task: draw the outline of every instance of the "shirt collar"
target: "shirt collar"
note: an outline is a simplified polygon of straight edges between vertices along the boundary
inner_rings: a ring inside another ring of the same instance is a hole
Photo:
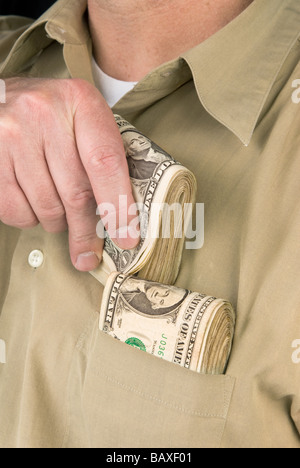
[[[245,145],[249,145],[250,140],[272,88],[278,78],[283,65],[300,35],[300,0],[255,0],[241,15],[216,34],[198,46],[183,55],[192,70],[195,84],[199,98],[202,104],[210,114],[234,133]],[[292,70],[288,69],[286,80],[290,75]]]
[[[300,35],[300,0],[255,0],[252,4],[237,18],[220,31],[198,46],[182,55],[181,60],[173,61],[173,68],[179,71],[187,63],[192,73],[199,98],[202,104],[212,116],[240,138],[244,144],[248,145],[259,118],[285,61]],[[59,0],[20,37],[14,46],[2,69],[9,70],[10,59],[14,69],[19,62],[24,61],[26,54],[22,45],[30,41],[30,47],[26,48],[33,55],[38,53],[54,39],[64,45],[64,56],[71,75],[93,81],[90,57],[92,45],[86,18],[86,0]],[[141,90],[151,82],[148,75],[136,88]],[[190,74],[185,69],[181,74],[187,82],[190,78]],[[163,93],[167,93],[165,81]],[[167,64],[168,69],[172,69],[172,64]],[[45,32],[41,36],[41,28]],[[166,64],[160,68],[166,68]]]
[[[53,5],[38,21],[46,21],[46,30],[49,36],[63,44],[67,43],[75,45],[81,45],[88,42],[90,39],[90,34],[88,28],[86,11],[87,13],[87,0],[60,0]]]
[[[37,56],[55,40],[64,46],[64,56],[66,64],[71,76],[86,79],[93,83],[92,67],[90,58],[92,47],[91,39],[86,16],[87,6],[87,0],[59,0],[26,30],[17,40],[5,61],[0,68],[0,73],[4,73],[8,75],[22,72],[24,67]]]

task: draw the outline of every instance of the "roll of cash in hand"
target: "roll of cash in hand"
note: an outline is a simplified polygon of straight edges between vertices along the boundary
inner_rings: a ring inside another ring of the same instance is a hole
[[[91,272],[104,286],[110,273],[116,271],[128,274],[139,274],[147,279],[168,284],[174,284],[179,271],[185,239],[185,225],[189,223],[196,194],[196,179],[192,173],[121,117],[116,115],[115,118],[120,130],[125,148],[134,197],[140,213],[139,219],[141,230],[141,241],[137,248],[130,250],[122,250],[115,245],[106,232],[103,261],[97,269]],[[175,207],[179,216],[173,211],[168,211],[168,207]]]
[[[118,273],[114,273],[109,276],[104,292],[100,315],[99,329],[114,338],[143,351],[196,372],[208,374],[221,374],[225,372],[232,345],[235,323],[235,314],[231,305],[226,301],[202,294],[133,277]]]

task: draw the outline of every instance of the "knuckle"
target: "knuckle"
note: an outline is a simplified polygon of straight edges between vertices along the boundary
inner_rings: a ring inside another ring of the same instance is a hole
[[[2,198],[0,206],[0,219],[3,223],[8,225],[12,225],[14,219],[16,214],[12,203],[10,203],[10,197],[5,196],[7,197],[3,198]]]
[[[65,82],[66,86],[70,88],[73,94],[76,96],[85,98],[88,94],[94,94],[95,92],[95,88],[88,82],[82,79],[78,78],[73,78],[75,79],[67,80]]]
[[[91,188],[81,189],[76,188],[68,191],[64,194],[63,200],[67,211],[71,209],[78,210],[86,210],[92,203],[95,204],[95,198],[93,192]]]
[[[19,93],[19,94],[12,99],[10,106],[5,113],[0,113],[0,128],[1,138],[8,138],[20,140],[20,135],[24,135],[24,131],[26,128],[26,135],[29,135],[32,128],[36,133],[37,126],[42,127],[45,118],[51,117],[54,118],[53,111],[53,101],[49,92],[48,93],[41,90],[30,89]]]
[[[13,224],[10,225],[20,230],[24,229],[28,229],[36,227],[39,223],[39,222],[34,215],[31,217],[27,217],[27,219],[19,220],[15,220],[17,221]]]
[[[9,142],[14,143],[18,141],[22,130],[21,126],[16,118],[8,114],[0,116],[0,140],[1,142],[6,144],[6,147]]]
[[[53,222],[43,222],[41,219],[40,222],[42,226],[45,231],[52,234],[56,234],[64,232],[68,229],[68,226],[65,218],[60,220],[56,220]]]
[[[0,206],[0,219],[3,224],[14,227],[19,229],[23,229],[32,228],[36,226],[39,223],[34,214],[20,214],[10,207]]]
[[[91,245],[95,240],[96,234],[96,230],[95,228],[95,232],[87,233],[89,232],[82,232],[78,231],[72,232],[72,243],[75,248],[83,245]]]
[[[82,108],[83,105],[85,108],[89,106],[89,103],[94,102],[95,96],[98,92],[95,87],[86,81],[82,79],[76,78],[64,80],[63,86],[60,88],[63,93],[63,99],[67,100],[70,104],[71,101],[74,105],[74,113],[78,108]]]
[[[101,111],[101,105],[106,107],[107,103],[97,88],[88,82],[82,79],[77,79],[75,78],[70,80],[66,80],[65,87],[65,95],[67,95],[75,105],[75,113],[80,110],[80,114],[83,110],[86,114],[90,114],[91,108],[95,108],[95,104],[98,103],[100,106],[99,108],[97,105],[99,113]]]
[[[39,223],[35,215],[28,205],[25,203],[16,204],[16,200],[15,193],[7,189],[5,195],[2,194],[0,206],[0,219],[2,223],[19,229],[23,229],[35,227]]]
[[[88,169],[92,172],[96,172],[97,176],[103,179],[113,179],[121,175],[121,157],[115,153],[109,148],[101,147],[89,153],[88,159]]]
[[[42,102],[42,98],[41,93],[36,91],[28,90],[19,95],[18,100],[20,107],[31,108],[35,109],[34,110],[38,107],[40,107]]]
[[[27,81],[27,86],[23,85],[20,90],[16,91],[15,92],[11,100],[12,105],[10,106],[11,111],[17,114],[19,118],[23,116],[28,123],[28,115],[31,115],[36,122],[41,115],[44,116],[49,115],[54,118],[57,114],[57,106],[60,106],[64,99],[65,93],[67,88],[65,84],[68,80],[58,79],[43,79],[31,78],[29,83]]]
[[[28,116],[28,112],[32,115],[38,115],[47,112],[51,105],[51,99],[49,95],[44,90],[40,89],[30,89],[23,92],[18,96],[17,100],[18,108],[24,115]]]
[[[57,221],[65,217],[65,211],[62,205],[53,206],[49,205],[45,205],[38,208],[37,211],[38,218],[39,218],[41,222],[46,222],[44,221],[51,223]]]

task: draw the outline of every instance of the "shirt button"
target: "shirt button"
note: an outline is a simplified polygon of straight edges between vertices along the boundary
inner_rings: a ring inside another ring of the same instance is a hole
[[[43,264],[44,260],[44,254],[39,250],[34,250],[29,254],[28,261],[29,265],[33,268],[38,268]]]

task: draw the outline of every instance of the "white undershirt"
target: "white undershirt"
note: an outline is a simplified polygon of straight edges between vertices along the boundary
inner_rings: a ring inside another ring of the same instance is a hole
[[[95,82],[96,86],[106,100],[108,104],[111,108],[126,94],[134,88],[137,82],[131,82],[121,81],[111,77],[102,71],[96,62],[94,58],[92,58],[92,63],[93,75]]]

